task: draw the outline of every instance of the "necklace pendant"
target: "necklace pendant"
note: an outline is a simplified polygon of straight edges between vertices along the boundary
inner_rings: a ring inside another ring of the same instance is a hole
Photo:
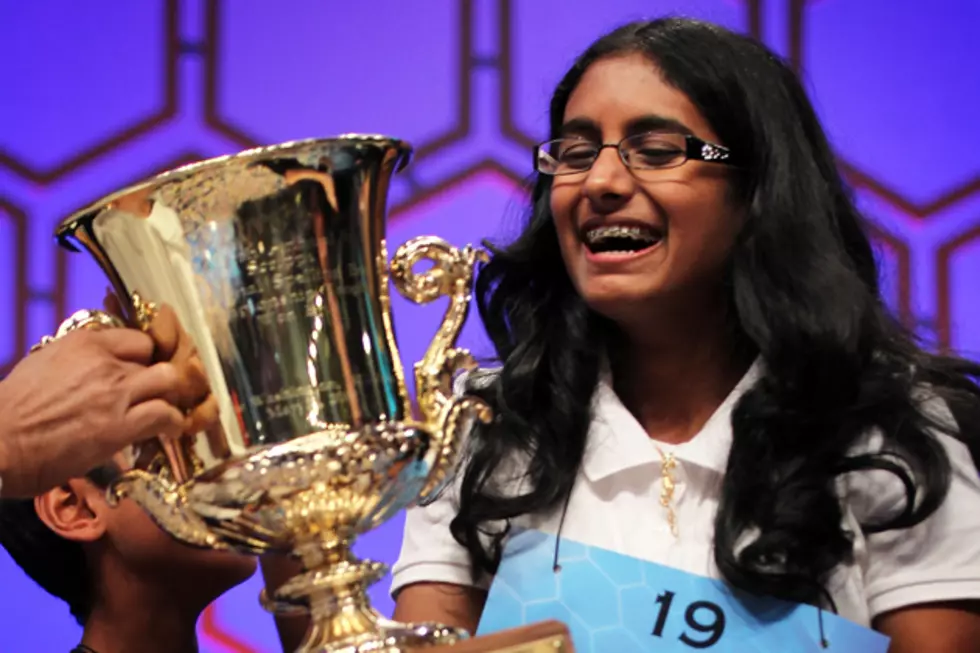
[[[677,466],[677,462],[672,452],[665,454],[658,446],[656,448],[662,459],[661,491],[660,500],[661,505],[665,508],[667,521],[671,532],[675,538],[679,537],[679,529],[677,517],[673,507],[673,499],[676,486],[676,481],[673,475],[674,470]]]

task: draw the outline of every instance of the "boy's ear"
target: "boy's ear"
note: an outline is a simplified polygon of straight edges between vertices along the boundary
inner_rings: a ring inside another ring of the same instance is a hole
[[[45,525],[58,535],[66,539],[79,542],[89,542],[96,541],[104,535],[106,526],[104,521],[100,516],[101,511],[94,509],[91,499],[95,496],[89,483],[82,479],[71,479],[66,483],[35,498],[34,505],[38,516]]]

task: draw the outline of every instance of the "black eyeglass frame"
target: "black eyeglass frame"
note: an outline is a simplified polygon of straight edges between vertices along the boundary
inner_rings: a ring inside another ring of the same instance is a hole
[[[590,139],[570,137],[551,139],[538,144],[533,151],[533,167],[538,173],[550,176],[565,176],[587,172],[591,169],[601,152],[607,148],[615,148],[623,164],[631,170],[660,170],[676,168],[691,160],[722,164],[735,167],[737,163],[730,149],[724,146],[706,141],[690,134],[656,132],[652,133],[633,134],[625,137],[616,143],[594,144]],[[684,156],[679,162],[664,166],[643,167],[631,164],[621,145],[625,142],[657,134],[661,135],[682,136],[685,140]],[[546,149],[550,145],[565,141],[576,141],[591,144],[596,148],[591,161],[586,168],[564,172],[551,172],[541,170],[538,164],[542,155],[555,159]]]

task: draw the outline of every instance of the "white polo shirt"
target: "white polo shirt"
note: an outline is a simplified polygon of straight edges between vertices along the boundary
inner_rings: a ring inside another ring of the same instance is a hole
[[[601,380],[593,397],[593,415],[581,471],[571,493],[560,536],[710,578],[721,578],[712,554],[713,525],[732,439],[731,413],[736,401],[758,380],[762,367],[756,362],[695,437],[684,444],[672,446],[654,442],[618,398],[607,380]],[[844,507],[844,522],[855,535],[853,564],[840,565],[827,585],[841,616],[866,627],[880,613],[908,605],[941,600],[980,599],[980,477],[966,446],[954,438],[939,434],[952,464],[952,483],[945,502],[933,515],[913,528],[863,536],[857,523],[894,515],[904,507],[905,489],[895,475],[876,471],[851,474],[840,480],[839,491]],[[492,578],[473,581],[468,552],[453,539],[448,526],[457,513],[457,491],[453,486],[431,505],[408,509],[401,555],[393,568],[392,594],[417,581],[488,587]],[[678,483],[672,500],[679,530],[672,535],[661,499],[661,456],[657,449],[673,453],[677,462],[673,475]],[[553,514],[525,516],[514,520],[514,525],[556,534],[561,510]],[[942,400],[932,398],[924,406],[942,419],[952,419]],[[868,434],[867,447],[880,447],[880,434]]]

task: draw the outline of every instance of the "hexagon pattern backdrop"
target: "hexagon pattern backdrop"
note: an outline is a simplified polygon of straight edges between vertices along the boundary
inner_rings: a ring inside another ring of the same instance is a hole
[[[627,20],[673,13],[708,19],[761,38],[802,72],[879,245],[889,303],[936,346],[980,352],[980,303],[972,286],[980,272],[980,77],[979,4],[976,0],[892,1],[844,0],[492,0],[280,0],[102,0],[95,2],[0,0],[0,289],[0,372],[6,371],[29,346],[75,308],[99,306],[106,283],[86,257],[61,253],[51,240],[52,229],[68,212],[122,186],[178,164],[266,143],[346,132],[388,133],[413,142],[417,157],[392,188],[390,243],[425,233],[438,234],[459,245],[512,235],[524,213],[522,184],[531,170],[530,146],[545,134],[547,104],[552,88],[573,57],[604,30]],[[45,595],[4,555],[0,560],[0,651],[66,651],[77,641],[79,631],[62,603]],[[200,623],[203,652],[279,651],[271,619],[256,604],[260,582],[255,577],[208,608]],[[439,320],[439,308],[396,305],[396,321],[405,361],[418,360]],[[360,540],[358,553],[391,563],[397,555],[402,520],[396,519]],[[490,354],[478,322],[471,318],[462,342],[482,354]],[[372,592],[377,606],[389,612],[386,581]]]

